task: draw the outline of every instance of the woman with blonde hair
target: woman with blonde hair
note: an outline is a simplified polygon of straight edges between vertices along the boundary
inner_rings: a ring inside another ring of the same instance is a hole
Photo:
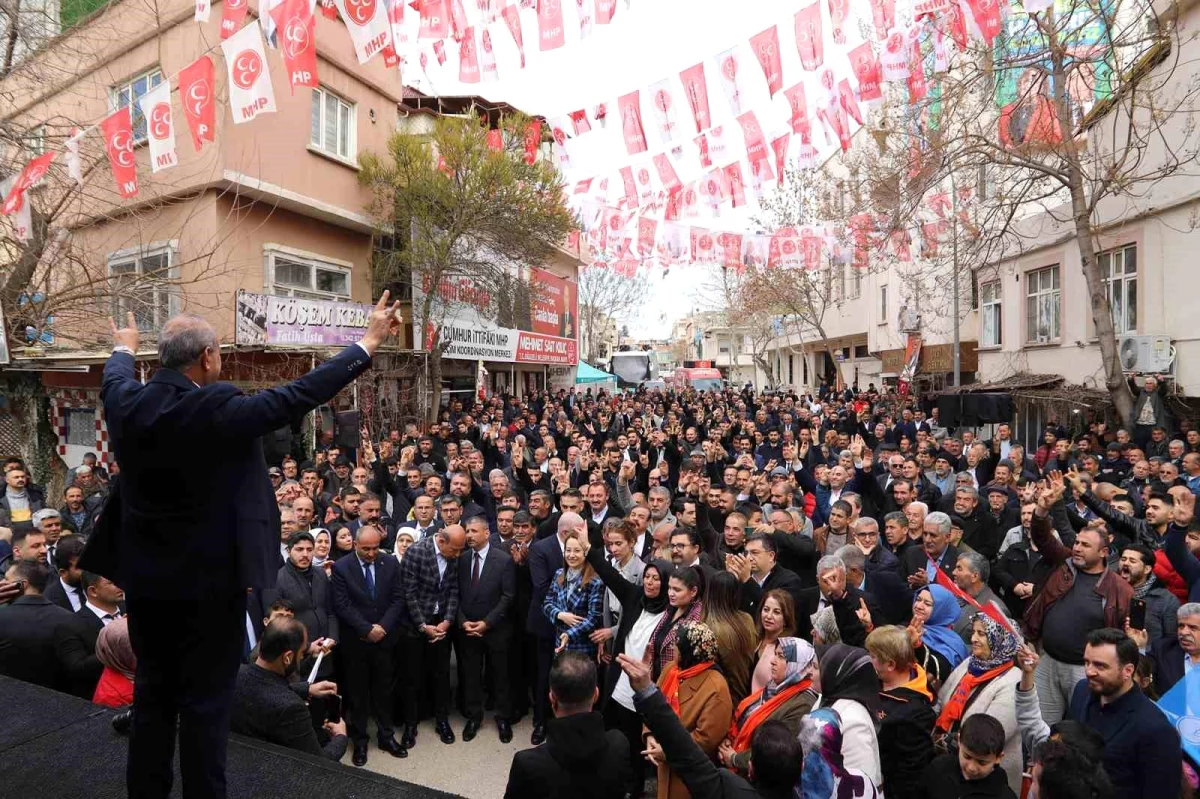
[[[752,617],[738,608],[741,588],[735,576],[728,572],[719,572],[714,575],[706,587],[706,596],[701,619],[716,635],[719,651],[719,662],[725,675],[734,704],[740,703],[750,691],[751,660],[756,650],[757,637]]]
[[[564,542],[564,567],[559,569],[551,583],[543,605],[543,611],[547,619],[556,627],[556,651],[568,650],[581,652],[593,658],[597,655],[597,646],[589,637],[602,624],[603,612],[604,585],[586,559],[589,544],[584,534],[578,531],[570,531]]]

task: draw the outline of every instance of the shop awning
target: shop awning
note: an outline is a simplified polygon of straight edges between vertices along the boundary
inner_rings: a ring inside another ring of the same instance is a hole
[[[585,384],[601,382],[616,381],[615,377],[584,362],[580,361],[578,365],[575,384]]]

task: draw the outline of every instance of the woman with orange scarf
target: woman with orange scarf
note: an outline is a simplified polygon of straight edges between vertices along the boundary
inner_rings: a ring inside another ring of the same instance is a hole
[[[719,753],[722,764],[746,774],[750,761],[750,746],[754,731],[767,719],[783,722],[794,735],[799,732],[802,719],[814,706],[818,695],[812,689],[812,673],[816,658],[812,645],[800,638],[782,637],[777,640],[772,656],[771,679],[763,688],[750,694],[737,708],[726,738],[721,744]]]
[[[659,689],[697,745],[711,758],[715,758],[718,744],[728,728],[733,709],[728,686],[716,663],[718,659],[718,644],[716,636],[710,628],[700,622],[684,622],[678,625],[674,662],[668,666],[658,680]],[[644,732],[645,752],[648,760],[657,766],[658,799],[689,799],[690,794],[683,781],[666,763],[662,749],[653,736]]]
[[[1020,733],[1016,717],[1016,690],[1020,680],[1020,670],[1014,667],[1014,659],[1021,642],[1015,633],[984,613],[978,613],[974,619],[971,641],[971,655],[950,673],[938,696],[942,709],[934,728],[935,743],[941,741],[943,749],[951,749],[963,720],[974,714],[990,715],[1000,722],[1006,734],[1005,746],[1000,766],[1005,770],[1010,788],[1019,796],[1021,791],[1022,753]]]

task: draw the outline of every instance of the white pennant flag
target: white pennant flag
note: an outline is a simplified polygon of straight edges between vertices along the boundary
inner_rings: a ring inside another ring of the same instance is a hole
[[[883,80],[890,82],[905,81],[909,76],[909,57],[911,53],[910,43],[905,31],[895,27],[888,34],[883,46],[879,52],[879,58]]]
[[[666,145],[671,143],[677,136],[680,131],[672,88],[669,80],[664,79],[649,86],[649,93],[651,104],[662,144]]]
[[[32,223],[30,205],[30,192],[24,192],[20,198],[20,203],[8,217],[13,227],[15,236],[19,241],[26,242],[30,240]],[[20,173],[16,173],[0,184],[0,197],[7,197]]]
[[[744,88],[743,69],[743,61],[739,48],[736,46],[719,54],[715,58],[715,63],[720,79],[723,88],[734,115],[740,115],[744,110],[743,106],[746,101]]]
[[[153,173],[178,165],[171,98],[170,82],[164,81],[137,100],[147,124],[147,135],[151,168]]]
[[[392,27],[384,0],[334,0],[349,32],[360,64],[366,63],[392,41]]]
[[[210,18],[211,8],[211,0],[195,0],[194,22],[208,22]]]
[[[499,79],[496,59],[493,47],[493,38],[490,28],[484,27],[481,34],[480,59],[482,78],[483,82],[493,82]]]
[[[259,25],[248,25],[220,43],[226,63],[229,88],[229,104],[234,123],[239,124],[250,121],[260,114],[277,111]]]
[[[83,187],[83,180],[82,161],[80,151],[81,143],[86,131],[78,130],[65,142],[66,154],[65,158],[69,177],[76,181],[79,186]]]

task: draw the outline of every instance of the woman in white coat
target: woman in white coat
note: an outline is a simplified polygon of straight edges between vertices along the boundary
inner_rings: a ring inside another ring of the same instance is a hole
[[[942,711],[935,726],[934,735],[948,742],[953,741],[964,719],[975,714],[986,714],[998,720],[1004,728],[1006,738],[1001,767],[1005,770],[1010,788],[1020,796],[1022,777],[1022,752],[1020,731],[1016,715],[1016,690],[1020,680],[1020,670],[1013,664],[1021,641],[1010,629],[980,612],[973,621],[970,656],[954,669],[944,683],[939,695]]]
[[[844,767],[862,772],[875,786],[882,783],[881,767],[875,721],[879,716],[879,693],[882,687],[867,650],[839,643],[827,648],[819,661],[819,685],[812,686],[822,693],[817,707],[834,709],[840,718]]]

